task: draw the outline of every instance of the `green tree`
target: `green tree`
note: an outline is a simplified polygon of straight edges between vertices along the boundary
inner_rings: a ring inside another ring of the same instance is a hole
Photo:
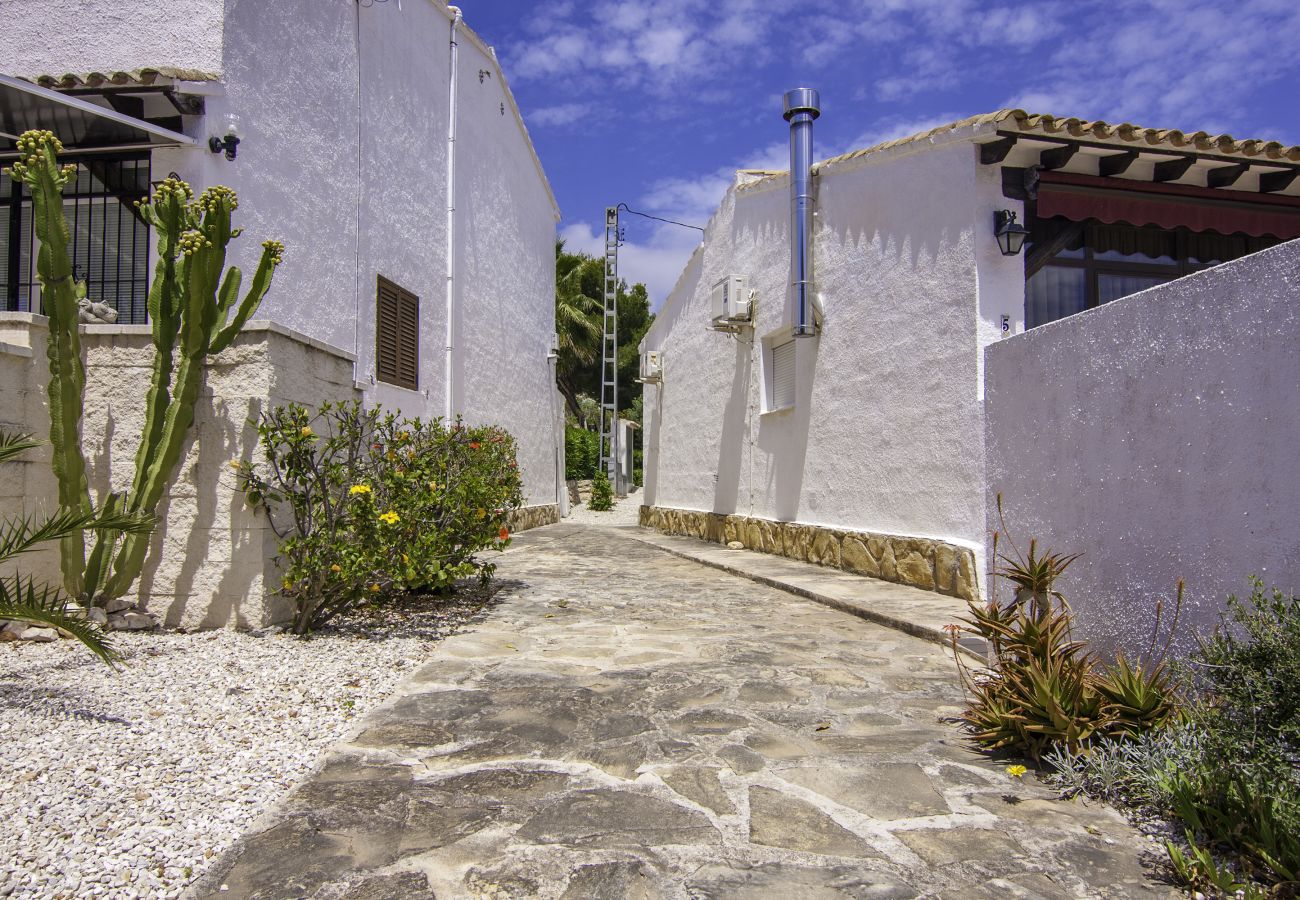
[[[555,319],[559,339],[557,373],[558,386],[574,416],[580,419],[581,413],[578,396],[584,386],[580,374],[593,364],[599,365],[602,334],[601,320],[603,304],[600,285],[603,278],[603,263],[587,254],[564,252],[564,240],[556,239],[556,297]]]
[[[562,239],[556,241],[556,320],[560,338],[558,377],[559,386],[574,417],[581,422],[582,413],[579,396],[585,394],[599,398],[601,390],[601,365],[604,265],[602,260],[585,253],[564,252]],[[616,408],[627,411],[642,390],[635,380],[639,374],[638,344],[654,320],[645,284],[638,283],[630,287],[621,281],[618,288],[618,314],[616,326],[619,349],[617,362],[619,387]]]

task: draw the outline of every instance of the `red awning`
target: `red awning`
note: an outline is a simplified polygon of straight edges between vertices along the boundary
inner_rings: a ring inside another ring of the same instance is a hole
[[[1059,216],[1075,221],[1094,219],[1110,224],[1122,222],[1136,226],[1152,225],[1168,229],[1183,227],[1195,231],[1213,231],[1222,234],[1242,233],[1256,237],[1271,236],[1284,240],[1300,238],[1300,197],[1241,192],[1046,171],[1042,171],[1038,187],[1037,216],[1044,218]]]

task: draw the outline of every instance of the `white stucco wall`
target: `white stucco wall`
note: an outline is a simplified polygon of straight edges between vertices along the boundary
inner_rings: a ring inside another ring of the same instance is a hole
[[[467,420],[500,424],[516,436],[527,505],[556,504],[562,494],[562,466],[558,474],[554,423],[564,408],[555,402],[553,371],[547,359],[554,332],[555,211],[550,194],[532,158],[528,138],[514,114],[496,60],[476,41],[462,41],[459,54],[457,161],[457,280],[454,370],[454,406]]]
[[[817,174],[816,276],[827,314],[819,338],[797,342],[797,401],[791,410],[762,414],[761,338],[789,328],[785,319],[790,198],[787,177],[771,178],[731,188],[643,346],[664,351],[664,384],[645,387],[646,502],[650,505],[728,513],[952,541],[983,553],[984,507],[979,349],[996,335],[1001,313],[1023,317],[1023,275],[1015,262],[1002,260],[991,234],[993,210],[1013,205],[1001,196],[997,167],[980,168],[969,139],[927,144],[825,167]],[[708,330],[710,286],[728,272],[746,275],[757,292],[755,327],[735,338]]]
[[[408,415],[439,416],[446,407],[446,233],[450,20],[443,3],[420,0],[403,4],[341,5],[324,15],[311,0],[277,3],[274,10],[245,1],[230,4],[227,25],[228,105],[267,129],[248,138],[264,145],[263,156],[242,175],[256,208],[267,210],[265,231],[286,236],[286,264],[276,276],[295,291],[268,304],[267,315],[307,334],[352,350],[358,358],[357,377],[368,399]],[[459,34],[456,227],[457,269],[454,297],[453,411],[472,421],[500,424],[517,437],[527,504],[554,503],[556,494],[550,372],[545,357],[553,327],[554,206],[496,62],[463,24]],[[416,393],[374,379],[376,276],[383,275],[420,297],[420,379]],[[305,16],[318,23],[285,59],[277,37],[291,20]],[[245,162],[245,145],[234,163],[208,155],[208,176]],[[264,98],[268,84],[284,83],[283,104]]]
[[[221,82],[203,117],[187,117],[185,130],[202,139],[219,131],[226,112],[239,114],[242,138],[236,161],[199,149],[154,151],[152,166],[155,179],[173,170],[196,187],[227,184],[240,194],[237,223],[246,230],[230,258],[249,272],[268,236],[285,241],[285,261],[259,314],[353,354],[366,399],[413,416],[442,416],[446,397],[446,232],[450,19],[441,0],[373,4],[238,0],[213,1],[216,10],[196,19],[214,45]],[[456,344],[453,409],[472,421],[498,423],[517,436],[528,504],[557,502],[552,378],[546,356],[553,330],[554,203],[495,57],[462,25],[458,90]],[[380,274],[420,297],[420,389],[414,392],[375,381],[375,281]],[[80,55],[55,48],[34,54],[34,71],[79,71]],[[99,69],[127,68],[133,44],[103,47]],[[146,42],[140,53],[162,53]]]
[[[1157,598],[1165,598],[1167,627],[1177,579],[1185,579],[1187,588],[1179,646],[1188,649],[1195,634],[1213,627],[1227,593],[1244,594],[1251,573],[1289,592],[1300,590],[1300,393],[1300,241],[1294,241],[1033,330],[987,349],[987,449],[990,499],[1002,492],[1010,530],[1022,542],[1034,535],[1041,545],[1083,554],[1059,585],[1075,609],[1083,635],[1106,646],[1144,650],[1150,637]]]
[[[196,408],[196,419],[173,484],[165,495],[143,574],[128,599],[138,601],[169,624],[190,627],[258,627],[281,619],[286,611],[277,595],[276,539],[263,514],[250,509],[237,489],[228,461],[260,459],[254,420],[267,408],[292,402],[315,406],[326,400],[346,400],[354,396],[351,356],[266,321],[255,321],[208,369]],[[92,494],[98,504],[109,491],[129,488],[143,420],[153,350],[147,326],[86,326],[81,330],[87,363],[83,442]],[[17,346],[0,346],[0,372],[6,390],[0,392],[0,427],[48,437],[46,320],[38,315],[0,313],[0,341]],[[5,516],[20,510],[48,512],[55,505],[57,492],[46,445],[0,467],[0,504]],[[22,559],[21,570],[59,583],[57,550],[50,548]]]
[[[5,73],[22,76],[51,74],[129,71],[144,68],[173,68],[214,75],[222,72],[223,0],[113,0],[109,2],[88,2],[84,0],[5,0],[0,6],[0,44],[5,50],[0,65]]]

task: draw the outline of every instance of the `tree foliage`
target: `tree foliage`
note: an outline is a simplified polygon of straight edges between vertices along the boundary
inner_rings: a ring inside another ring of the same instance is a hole
[[[601,396],[601,342],[603,334],[604,260],[582,252],[565,252],[563,240],[556,240],[556,320],[559,339],[558,382],[570,411],[581,421],[579,395]],[[638,283],[630,287],[620,280],[617,299],[618,379],[619,383],[616,409],[629,410],[640,393],[640,385],[635,381],[639,373],[638,345],[654,319],[645,285]]]

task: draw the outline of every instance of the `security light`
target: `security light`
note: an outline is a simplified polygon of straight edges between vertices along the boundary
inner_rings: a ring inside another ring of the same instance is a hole
[[[1014,256],[1020,253],[1029,233],[1025,227],[1017,222],[1017,216],[1015,212],[1004,209],[995,212],[995,235],[1002,254],[1006,256]]]
[[[212,153],[224,152],[227,159],[232,160],[236,159],[237,147],[240,142],[239,132],[239,117],[231,112],[223,118],[225,129],[224,137],[213,136],[209,138],[209,147]]]

